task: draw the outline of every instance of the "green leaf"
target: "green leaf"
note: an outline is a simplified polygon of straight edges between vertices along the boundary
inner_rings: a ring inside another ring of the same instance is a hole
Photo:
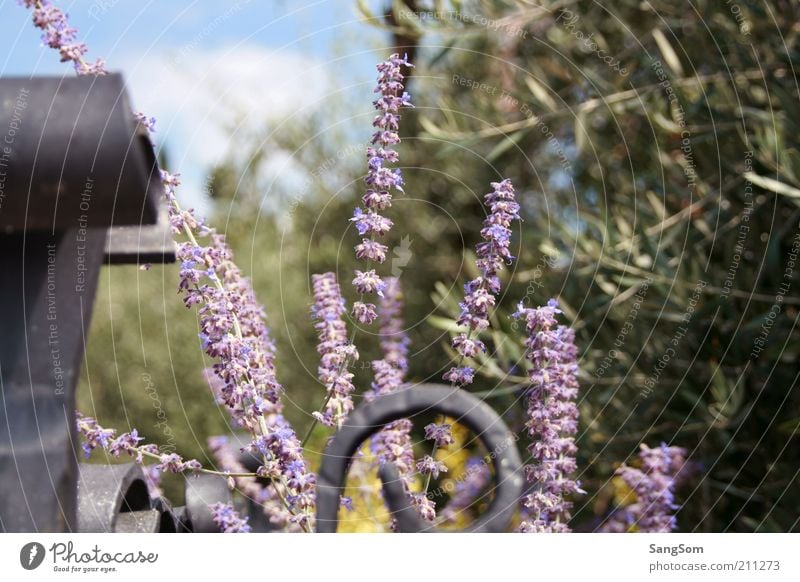
[[[506,137],[497,144],[486,157],[487,162],[493,162],[504,153],[513,146],[514,146],[524,137],[528,130],[519,130],[509,137]]]
[[[358,9],[362,16],[373,24],[376,24],[379,19],[376,16],[370,9],[367,4],[366,0],[357,0],[356,5]]]
[[[456,45],[457,39],[452,39],[447,41],[443,49],[439,51],[429,60],[428,67],[433,67],[437,65],[452,49]]]
[[[745,179],[760,187],[791,198],[800,199],[800,189],[794,187],[774,179],[758,175],[753,172],[746,172],[744,175]]]
[[[400,27],[407,28],[414,34],[417,35],[421,34],[423,28],[418,16],[403,0],[393,0],[392,6],[392,10],[395,20]]]
[[[438,329],[449,332],[454,334],[459,332],[461,328],[456,321],[452,319],[434,315],[430,315],[426,318],[426,322]]]

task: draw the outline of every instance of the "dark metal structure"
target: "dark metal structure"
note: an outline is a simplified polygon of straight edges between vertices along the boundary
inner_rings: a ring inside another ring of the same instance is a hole
[[[165,533],[218,532],[218,528],[212,518],[210,506],[217,502],[231,504],[232,498],[225,479],[218,476],[203,474],[188,478],[185,485],[185,506],[173,508],[170,502],[162,496],[151,500],[142,469],[136,462],[118,465],[80,465],[78,488],[78,531],[102,533]]]
[[[362,443],[390,422],[422,413],[434,412],[453,418],[470,429],[485,446],[492,456],[495,470],[494,496],[487,511],[463,530],[470,532],[499,532],[506,531],[517,508],[522,490],[521,462],[513,436],[499,416],[485,403],[463,390],[441,385],[418,385],[377,399],[359,407],[349,415],[347,422],[326,447],[317,481],[317,531],[323,533],[335,533],[338,523],[338,511],[350,463]],[[394,466],[387,464],[379,470],[384,489],[384,497],[401,532],[436,532],[435,528],[421,520],[416,511],[409,505],[406,493]]]
[[[164,226],[157,223],[160,186],[158,167],[150,140],[132,113],[121,76],[115,74],[99,77],[61,78],[0,78],[0,283],[0,484],[0,529],[4,531],[76,531],[78,468],[74,440],[74,397],[100,269],[103,264],[175,259]]]

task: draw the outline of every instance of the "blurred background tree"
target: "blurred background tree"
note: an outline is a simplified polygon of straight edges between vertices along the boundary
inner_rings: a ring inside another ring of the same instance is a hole
[[[694,474],[679,490],[681,531],[797,531],[798,482],[798,306],[796,254],[800,231],[800,156],[797,149],[800,96],[793,63],[797,58],[800,8],[791,1],[742,2],[621,0],[607,5],[586,1],[356,2],[366,24],[386,29],[387,43],[414,53],[412,92],[417,109],[405,115],[401,153],[407,196],[395,200],[388,269],[397,272],[407,292],[406,316],[412,341],[411,379],[436,381],[450,362],[447,341],[483,216],[481,199],[490,182],[506,176],[515,182],[524,209],[515,265],[496,322],[492,358],[484,361],[475,391],[484,394],[515,430],[522,430],[521,335],[508,317],[518,300],[534,306],[556,296],[578,333],[583,379],[579,465],[586,496],[577,502],[574,522],[589,530],[599,523],[620,491],[611,476],[617,464],[633,459],[640,443],[666,442],[688,448]],[[214,223],[228,235],[270,316],[280,352],[279,375],[287,390],[287,414],[301,434],[321,400],[313,332],[308,314],[310,273],[336,270],[349,297],[355,235],[346,222],[360,193],[369,123],[349,116],[350,104],[332,99],[324,118],[311,115],[281,131],[242,137],[239,152],[210,171],[209,193],[216,202]],[[135,424],[154,441],[166,443],[161,413],[180,451],[203,458],[204,436],[228,430],[203,380],[195,317],[172,296],[177,275],[174,267],[115,274],[105,282],[90,339],[82,400],[83,409],[120,428]],[[293,180],[264,170],[276,155],[288,153],[305,172]],[[364,362],[375,356],[366,330],[359,337]],[[357,369],[357,387],[368,388],[369,370]],[[90,401],[89,385],[105,387],[103,399]],[[318,430],[312,448],[320,448],[326,433]],[[155,382],[158,406],[147,383]]]

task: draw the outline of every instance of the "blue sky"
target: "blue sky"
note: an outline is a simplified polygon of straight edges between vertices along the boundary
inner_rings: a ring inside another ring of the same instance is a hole
[[[184,175],[184,196],[203,209],[203,181],[207,168],[235,148],[229,127],[252,129],[275,127],[276,120],[302,114],[324,105],[326,94],[351,89],[363,95],[374,77],[374,63],[385,57],[388,35],[362,22],[352,0],[235,0],[230,2],[153,0],[68,0],[54,3],[66,11],[89,49],[88,58],[103,57],[109,69],[125,74],[135,109],[158,118],[156,140],[167,147],[171,159]],[[73,74],[69,67],[58,61],[57,54],[41,45],[39,34],[30,21],[30,13],[13,0],[0,0],[0,75],[56,75]],[[371,102],[363,97],[353,102],[366,111]]]

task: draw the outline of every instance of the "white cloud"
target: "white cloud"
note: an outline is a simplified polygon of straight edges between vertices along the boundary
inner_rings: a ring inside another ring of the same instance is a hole
[[[268,123],[305,110],[310,110],[330,87],[321,62],[307,56],[284,51],[279,52],[255,45],[239,45],[214,49],[193,49],[136,56],[118,61],[123,67],[135,110],[157,118],[156,142],[166,144],[171,168],[182,172],[184,186],[182,196],[202,213],[207,208],[203,195],[203,182],[208,168],[236,151],[237,132],[247,135],[264,129]]]

